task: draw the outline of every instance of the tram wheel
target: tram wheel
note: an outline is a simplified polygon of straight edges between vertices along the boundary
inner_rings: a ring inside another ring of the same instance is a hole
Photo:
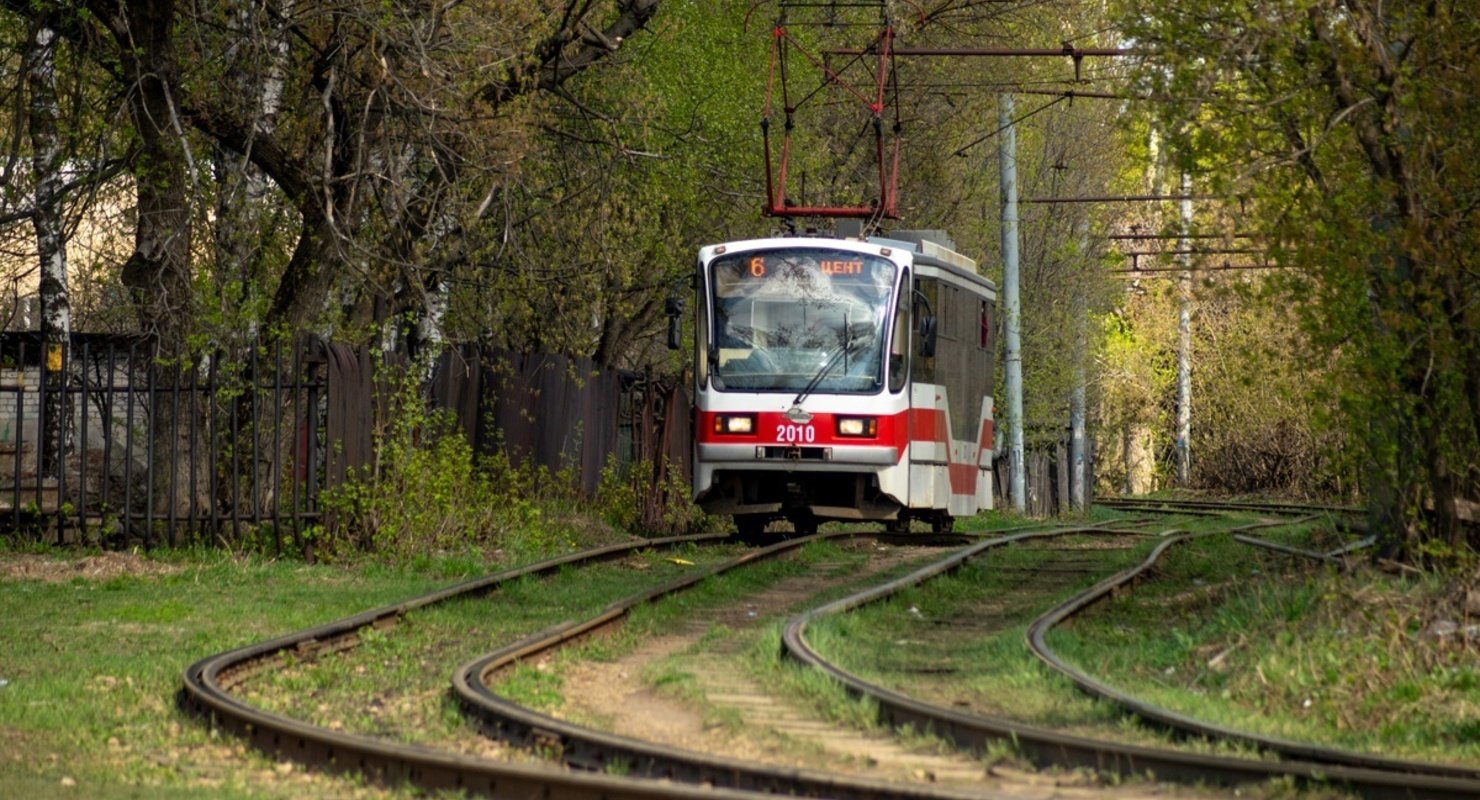
[[[763,534],[769,520],[764,515],[736,515],[733,520],[737,530],[737,536],[742,539],[757,539]]]
[[[798,514],[789,518],[791,522],[796,536],[809,536],[817,533],[819,523],[816,517],[810,514]]]
[[[901,514],[898,519],[886,521],[886,531],[893,534],[902,534],[910,532],[910,520],[908,516]]]
[[[932,518],[931,523],[931,528],[933,533],[948,533],[952,532],[954,525],[954,518],[946,512],[941,512]]]

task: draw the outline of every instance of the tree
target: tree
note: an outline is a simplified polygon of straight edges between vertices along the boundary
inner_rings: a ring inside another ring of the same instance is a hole
[[[60,111],[57,98],[55,66],[56,42],[54,11],[36,24],[26,53],[26,79],[30,95],[28,128],[32,152],[32,169],[35,177],[34,208],[31,219],[35,231],[39,270],[40,325],[44,347],[43,379],[48,387],[40,447],[40,476],[56,478],[60,473],[68,424],[65,386],[71,325],[62,206],[62,146],[58,129]]]
[[[575,0],[545,4],[499,3],[478,10],[456,4],[386,12],[376,3],[320,4],[240,3],[220,7],[178,6],[171,0],[126,0],[120,4],[84,3],[57,32],[113,77],[137,149],[131,165],[136,193],[135,247],[120,272],[137,308],[139,327],[157,336],[165,354],[187,351],[198,317],[194,232],[206,206],[204,153],[216,146],[273,186],[272,197],[259,192],[253,202],[289,212],[298,234],[277,252],[263,248],[246,268],[263,285],[262,325],[275,334],[336,327],[346,320],[328,301],[337,291],[352,299],[389,296],[416,316],[438,307],[445,273],[437,264],[467,257],[456,241],[462,228],[480,215],[488,181],[499,181],[518,153],[508,147],[507,126],[518,127],[518,103],[533,93],[554,91],[619,49],[657,13],[658,0]],[[6,1],[8,12],[39,24],[42,11],[33,4]],[[239,245],[220,250],[232,275],[243,275]],[[233,197],[229,170],[222,170],[221,197]]]
[[[1315,348],[1339,359],[1352,439],[1366,442],[1369,513],[1389,555],[1420,559],[1480,548],[1473,501],[1480,496],[1480,336],[1480,272],[1476,247],[1480,157],[1480,104],[1475,103],[1480,22],[1460,3],[1385,4],[1358,0],[1287,0],[1259,3],[1188,2],[1169,5],[1129,0],[1123,7],[1123,28],[1153,55],[1142,72],[1142,84],[1158,101],[1150,112],[1161,118],[1186,166],[1201,174],[1216,192],[1244,200],[1247,223],[1265,238],[1274,260],[1289,268],[1277,280],[1285,298],[1298,309]]]

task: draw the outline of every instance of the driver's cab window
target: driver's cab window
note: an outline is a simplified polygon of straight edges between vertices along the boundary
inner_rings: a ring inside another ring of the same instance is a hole
[[[911,288],[911,276],[906,272],[900,283],[894,317],[893,331],[890,340],[889,373],[889,390],[894,393],[900,392],[905,385],[908,375],[911,316],[910,312]]]

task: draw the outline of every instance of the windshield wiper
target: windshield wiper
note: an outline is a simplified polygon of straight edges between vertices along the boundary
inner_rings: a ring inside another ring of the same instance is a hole
[[[801,391],[794,399],[792,405],[799,406],[802,401],[815,390],[820,383],[837,364],[842,357],[858,348],[862,344],[872,340],[872,331],[869,336],[854,338],[850,337],[849,341],[834,351]]]

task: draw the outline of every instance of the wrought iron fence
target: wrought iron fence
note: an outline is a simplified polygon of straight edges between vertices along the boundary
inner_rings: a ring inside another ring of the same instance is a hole
[[[0,529],[23,539],[113,547],[204,544],[248,544],[273,551],[291,549],[311,555],[316,531],[336,524],[321,502],[324,492],[351,479],[374,460],[374,434],[390,407],[375,374],[384,356],[365,347],[311,339],[288,345],[213,351],[166,363],[146,338],[75,334],[62,361],[48,363],[47,349],[38,334],[0,334]],[[687,471],[689,402],[682,391],[644,377],[600,370],[588,361],[462,347],[445,355],[431,377],[432,403],[454,410],[471,442],[484,453],[501,447],[514,463],[531,462],[571,476],[577,491],[593,494],[609,459],[658,461],[657,477],[667,473],[670,462]],[[657,521],[668,502],[688,502],[656,487],[646,515]]]
[[[136,337],[73,335],[64,361],[33,334],[0,335],[0,525],[43,541],[96,543],[106,546],[239,542],[253,536],[275,549],[303,546],[305,529],[321,522],[317,498],[332,474],[322,469],[328,459],[326,401],[338,393],[328,368],[334,347],[316,342],[200,354],[171,363],[161,359],[152,341]]]

